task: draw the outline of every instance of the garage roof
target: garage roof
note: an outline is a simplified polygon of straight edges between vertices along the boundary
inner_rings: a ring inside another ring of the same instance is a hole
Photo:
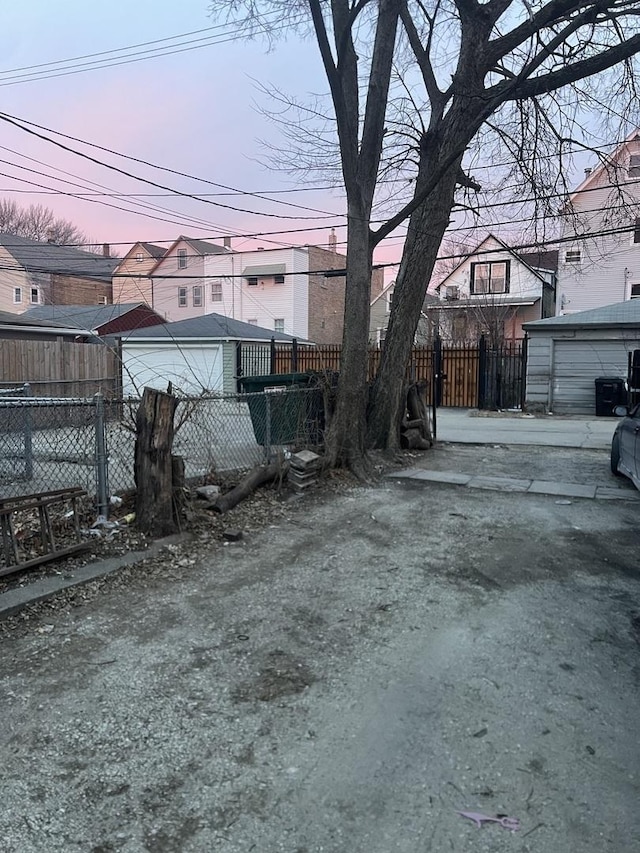
[[[636,327],[640,326],[640,299],[632,299],[627,301],[585,311],[548,318],[523,324],[523,330],[532,332],[559,329],[575,329],[601,327]]]
[[[125,340],[152,339],[166,338],[175,340],[194,339],[221,340],[261,341],[270,341],[272,337],[278,342],[292,342],[293,336],[278,332],[217,314],[212,313],[206,315],[149,327],[137,329],[124,337]]]

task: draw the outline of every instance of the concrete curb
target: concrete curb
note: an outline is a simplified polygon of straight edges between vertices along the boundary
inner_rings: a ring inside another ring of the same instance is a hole
[[[71,571],[67,574],[47,577],[28,585],[0,594],[0,619],[5,618],[31,604],[46,600],[67,589],[88,583],[98,578],[114,573],[123,568],[131,566],[159,555],[167,546],[180,544],[192,540],[192,533],[178,533],[155,541],[144,551],[133,551],[121,556],[113,557],[91,563]]]

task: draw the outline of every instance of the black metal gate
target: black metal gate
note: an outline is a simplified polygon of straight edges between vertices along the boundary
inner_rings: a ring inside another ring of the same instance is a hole
[[[478,408],[492,410],[517,409],[524,408],[527,348],[527,341],[508,341],[492,347],[482,336],[479,342],[478,377]]]

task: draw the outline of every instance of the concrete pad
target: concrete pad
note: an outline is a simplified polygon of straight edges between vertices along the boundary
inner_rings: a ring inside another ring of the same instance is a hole
[[[471,488],[485,489],[492,490],[510,492],[524,492],[528,490],[531,484],[530,480],[485,476],[478,476],[470,479],[467,485]]]
[[[436,471],[420,470],[413,475],[412,479],[435,482],[459,485],[467,485],[472,478],[469,474],[447,471]]]
[[[534,494],[544,494],[548,495],[578,498],[595,498],[597,486],[593,485],[587,485],[571,483],[544,481],[538,481],[534,480],[529,487],[528,492]]]
[[[597,487],[595,497],[598,499],[636,501],[640,501],[640,492],[633,490],[624,488],[608,487]]]

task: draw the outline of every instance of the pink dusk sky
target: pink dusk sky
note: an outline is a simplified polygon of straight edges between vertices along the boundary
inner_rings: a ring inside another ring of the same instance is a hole
[[[283,245],[327,244],[329,230],[291,233],[290,229],[335,225],[339,251],[345,237],[343,200],[340,191],[312,191],[302,177],[269,169],[263,141],[285,148],[280,129],[259,113],[258,106],[269,107],[268,98],[258,89],[257,80],[306,101],[327,88],[314,43],[293,35],[269,52],[264,44],[235,39],[230,26],[179,38],[180,43],[205,38],[220,41],[194,50],[195,42],[182,52],[131,62],[120,55],[111,66],[78,73],[81,63],[95,62],[99,57],[80,57],[188,33],[219,24],[208,16],[209,0],[142,0],[87,4],[85,0],[41,0],[37,2],[1,4],[0,29],[4,36],[0,80],[0,112],[156,164],[247,192],[295,190],[266,201],[243,195],[208,196],[213,201],[259,213],[239,212],[173,195],[136,197],[131,194],[164,192],[65,151],[4,122],[0,122],[0,197],[15,199],[21,206],[39,202],[80,226],[94,244],[110,243],[114,254],[122,254],[137,240],[168,243],[181,234],[206,238],[281,231],[255,240],[237,236],[231,244],[237,249]],[[223,192],[220,188],[136,163],[47,132],[38,131],[93,157],[173,189],[195,194]],[[403,236],[394,235],[375,256],[378,263],[398,260]],[[123,193],[123,198],[95,195],[89,200],[73,197],[73,193]],[[123,52],[174,47],[172,41]],[[285,201],[316,209],[318,213],[285,205]],[[146,211],[141,204],[154,204],[165,210]],[[103,203],[139,210],[134,214]],[[392,278],[396,269],[389,268],[386,278]]]

